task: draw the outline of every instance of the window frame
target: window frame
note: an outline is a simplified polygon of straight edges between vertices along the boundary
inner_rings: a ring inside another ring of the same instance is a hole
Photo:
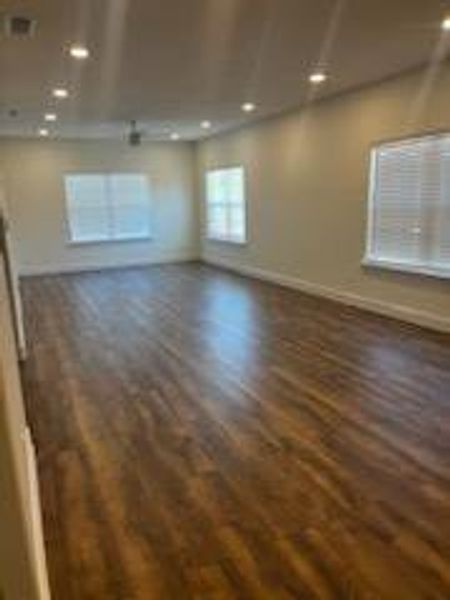
[[[204,239],[209,242],[218,243],[229,244],[237,246],[246,246],[249,242],[249,221],[247,195],[247,175],[245,166],[241,164],[234,164],[230,165],[212,167],[205,170],[204,179]],[[241,240],[228,236],[212,235],[209,231],[209,224],[208,213],[209,209],[208,196],[208,175],[216,172],[236,170],[237,169],[242,170],[243,188],[244,232],[244,238]]]
[[[444,269],[430,265],[422,264],[410,264],[392,260],[384,260],[373,256],[372,251],[375,233],[374,228],[374,218],[376,206],[377,176],[376,178],[378,152],[382,147],[386,146],[399,144],[403,142],[411,142],[418,141],[430,138],[435,139],[450,137],[450,131],[446,130],[437,130],[417,134],[382,140],[371,145],[369,156],[369,175],[368,196],[366,202],[366,231],[364,255],[361,263],[363,267],[385,270],[400,273],[418,275],[440,279],[450,280],[450,268]]]
[[[63,191],[64,217],[65,245],[70,247],[75,246],[81,246],[110,244],[131,243],[133,242],[140,243],[153,240],[153,221],[151,211],[152,206],[151,183],[151,178],[147,173],[135,171],[117,171],[113,170],[91,171],[78,171],[65,171],[63,174]],[[110,237],[106,239],[88,240],[80,240],[72,239],[71,234],[70,214],[68,208],[68,203],[66,183],[66,177],[77,176],[103,176],[108,178],[114,175],[135,175],[145,177],[147,183],[149,195],[149,233],[139,237],[133,236],[126,236],[118,238]]]

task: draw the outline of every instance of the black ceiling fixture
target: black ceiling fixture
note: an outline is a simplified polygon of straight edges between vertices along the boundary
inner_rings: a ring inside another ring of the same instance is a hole
[[[132,120],[130,123],[130,131],[128,137],[128,142],[130,146],[137,146],[141,145],[142,139],[142,132],[138,130],[136,121]]]

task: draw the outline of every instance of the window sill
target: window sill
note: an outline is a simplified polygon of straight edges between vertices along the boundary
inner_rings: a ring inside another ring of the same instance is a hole
[[[441,269],[434,267],[423,265],[423,266],[404,263],[399,263],[375,259],[367,257],[363,259],[362,264],[365,267],[382,269],[400,273],[413,274],[430,277],[446,280],[450,280],[450,270]]]
[[[239,246],[245,246],[249,243],[248,242],[247,240],[241,241],[242,240],[237,240],[230,238],[212,237],[208,236],[205,238],[207,242],[222,243],[234,245]]]
[[[135,242],[148,242],[153,240],[153,238],[149,236],[142,237],[132,237],[111,239],[93,240],[67,240],[66,245],[71,247],[91,245],[115,244]]]

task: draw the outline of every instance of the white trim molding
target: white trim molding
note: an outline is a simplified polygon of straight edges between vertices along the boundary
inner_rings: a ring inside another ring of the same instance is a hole
[[[440,317],[425,311],[421,311],[404,306],[362,296],[324,286],[294,277],[259,268],[240,265],[224,260],[204,256],[201,260],[205,263],[232,271],[250,277],[301,291],[311,295],[322,297],[378,314],[442,332],[450,333],[450,318]]]
[[[107,270],[114,269],[123,269],[136,267],[155,266],[159,264],[190,262],[200,260],[197,252],[192,251],[178,254],[170,254],[151,259],[137,261],[133,260],[120,263],[105,263],[101,262],[95,263],[72,263],[49,265],[33,265],[21,266],[19,270],[19,276],[24,277],[46,275],[54,275],[68,273],[72,273]]]
[[[31,544],[33,555],[33,563],[39,596],[39,600],[50,600],[51,596],[49,583],[45,550],[40,496],[36,458],[35,450],[30,430],[27,426],[23,434],[23,442],[25,446],[25,452],[27,463],[27,473],[30,511],[31,529]]]
[[[424,265],[419,265],[389,261],[368,256],[366,256],[362,262],[362,266],[389,270],[391,271],[408,273],[437,278],[442,279],[450,279],[450,269],[446,268],[440,269],[432,266]]]

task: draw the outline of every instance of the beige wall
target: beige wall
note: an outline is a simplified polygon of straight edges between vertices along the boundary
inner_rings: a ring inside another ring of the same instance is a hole
[[[283,282],[417,322],[450,329],[449,282],[420,276],[395,273],[361,267],[364,248],[370,147],[374,142],[437,129],[450,129],[450,68],[447,64],[433,81],[422,71],[312,105],[307,109],[283,115],[231,133],[215,137],[196,145],[161,143],[147,144],[134,149],[119,141],[54,142],[37,140],[24,141],[0,140],[0,171],[5,177],[20,271],[30,273],[195,258],[199,253],[198,216],[202,214],[205,168],[241,164],[246,167],[249,209],[249,243],[242,247],[203,241],[202,255],[208,260]],[[153,241],[67,246],[66,241],[63,182],[64,171],[139,170],[149,174],[155,189],[155,226]]]
[[[235,132],[212,138],[197,147],[197,159],[200,196],[204,204],[203,179],[206,168],[242,164],[246,167],[249,214],[249,243],[245,246],[234,246],[222,243],[203,242],[203,255],[207,260],[265,276],[275,276],[278,280],[412,320],[450,329],[450,282],[420,276],[399,274],[360,267],[364,249],[370,147],[374,142],[435,129],[450,129],[450,66],[445,66],[431,86],[425,72],[416,73],[316,104],[307,109],[278,117]]]
[[[190,258],[198,254],[193,191],[193,152],[190,144],[144,144],[140,147],[131,148],[121,141],[96,141],[70,142],[43,140],[0,140],[0,171],[4,178],[16,245],[19,268],[22,273],[31,273],[176,260]],[[136,242],[108,243],[70,246],[66,243],[67,237],[65,218],[63,176],[66,171],[137,171],[147,173],[151,180],[154,193],[154,226],[153,239],[148,242]]]

